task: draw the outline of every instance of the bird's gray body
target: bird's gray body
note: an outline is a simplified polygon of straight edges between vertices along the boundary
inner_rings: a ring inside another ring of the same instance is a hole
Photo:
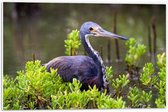
[[[46,66],[48,71],[50,71],[50,68],[57,69],[58,74],[62,77],[63,81],[73,82],[72,81],[72,79],[75,78],[79,80],[82,84],[82,88],[87,88],[88,85],[92,86],[96,85],[98,87],[102,87],[102,85],[101,85],[103,80],[101,80],[97,81],[98,80],[98,70],[96,65],[92,58],[91,58],[87,56],[59,56],[61,57],[54,58],[54,59],[50,61],[46,64],[44,65]],[[97,82],[96,84],[96,80]]]

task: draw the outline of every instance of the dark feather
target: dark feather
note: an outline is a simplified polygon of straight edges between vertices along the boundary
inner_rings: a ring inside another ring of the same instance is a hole
[[[72,82],[73,77],[74,78],[77,78],[82,84],[82,88],[87,88],[88,84],[89,85],[92,87],[93,87],[95,83],[96,85],[101,87],[103,85],[99,85],[101,84],[101,81],[98,81],[98,70],[95,63],[94,63],[93,59],[87,56],[63,56],[55,58],[46,64],[44,65],[46,66],[48,71],[50,71],[50,68],[57,69],[58,69],[58,75],[59,73],[63,80],[64,81]]]

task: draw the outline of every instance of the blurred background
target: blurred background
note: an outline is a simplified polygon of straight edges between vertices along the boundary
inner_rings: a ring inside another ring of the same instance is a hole
[[[150,51],[149,50],[151,45],[148,43],[154,43],[151,41],[149,42],[149,33],[151,30],[151,37],[153,36],[152,29],[150,29],[152,24],[155,24],[157,37],[156,40],[156,53],[165,52],[166,42],[166,5],[159,5],[123,4],[77,4],[55,3],[5,3],[4,1],[3,6],[3,53],[4,75],[16,76],[16,71],[24,68],[26,61],[33,60],[33,54],[35,54],[35,59],[41,60],[42,63],[45,63],[54,58],[60,56],[65,55],[64,41],[67,37],[68,33],[75,29],[79,29],[83,22],[89,21],[93,21],[97,23],[105,29],[114,33],[114,29],[117,34],[124,36],[128,38],[132,37],[139,41],[147,46],[147,52],[141,63],[142,67],[145,62],[151,61],[151,57],[149,55]],[[100,52],[105,63],[108,66],[112,65],[115,73],[120,73],[125,70],[124,58],[127,50],[125,46],[125,41],[118,40],[119,48],[120,61],[117,61],[116,48],[114,40],[105,40],[101,38],[97,39],[91,38],[90,41],[94,48],[95,49]],[[85,55],[83,47],[81,44],[79,55]],[[110,56],[110,64],[105,62],[109,62],[109,54]]]

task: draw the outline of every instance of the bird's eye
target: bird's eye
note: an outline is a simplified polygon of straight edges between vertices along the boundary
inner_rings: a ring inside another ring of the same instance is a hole
[[[94,29],[91,27],[88,29],[91,31]]]

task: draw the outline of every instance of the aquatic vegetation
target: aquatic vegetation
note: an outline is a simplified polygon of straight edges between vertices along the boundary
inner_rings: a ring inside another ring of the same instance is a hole
[[[122,97],[117,97],[117,99],[112,98],[109,96],[102,94],[101,95],[97,100],[98,109],[104,109],[119,108],[126,108],[126,103],[127,102],[123,101]]]
[[[141,93],[140,102],[144,105],[142,107],[150,108],[151,107],[150,102],[152,98],[152,91],[146,92],[143,90]]]
[[[7,109],[27,109],[44,108],[48,105],[50,96],[51,94],[55,94],[57,91],[61,91],[67,89],[67,88],[63,82],[62,84],[62,80],[60,77],[56,72],[56,70],[52,70],[51,68],[51,73],[47,72],[45,67],[41,65],[40,61],[34,61],[36,62],[30,61],[29,60],[26,64],[25,69],[17,72],[18,76],[14,79],[10,79],[9,77],[5,76],[3,81],[4,83],[4,108]]]
[[[80,39],[79,41],[80,36],[79,35],[79,31],[77,30],[72,30],[72,32],[68,34],[67,38],[68,39],[64,41],[65,43],[65,54],[70,56],[71,55],[76,55],[77,54],[77,50],[81,44]]]
[[[128,98],[130,101],[131,102],[130,106],[134,108],[143,107],[150,107],[150,102],[152,98],[152,91],[148,92],[148,93],[143,90],[142,92],[142,90],[137,88],[138,87],[130,87],[129,89]]]
[[[41,65],[40,61],[36,60],[37,61],[29,61],[26,63],[25,70],[22,70],[17,72],[18,76],[17,77],[13,79],[8,76],[4,76],[3,81],[3,105],[4,103],[3,108],[6,110],[13,109],[11,110],[30,109],[80,109],[87,108],[91,106],[90,108],[124,108],[125,106],[125,101],[122,100],[122,97],[115,99],[111,98],[110,96],[106,94],[106,91],[101,93],[102,92],[98,91],[97,87],[95,86],[86,91],[82,91],[80,90],[81,84],[79,80],[73,79],[73,82],[62,82],[62,78],[58,75],[56,70],[51,69],[51,73],[47,72],[45,66],[41,66]]]
[[[166,66],[166,56],[165,52],[161,54],[158,54],[157,57],[157,64],[159,68],[167,67]]]
[[[158,92],[158,97],[155,101],[155,105],[156,104],[158,108],[162,108],[166,107],[166,96],[165,98],[166,92],[166,58],[165,53],[161,54],[158,54],[157,56],[157,60],[158,58],[157,64],[159,68],[160,69],[158,73],[159,77],[158,83],[157,81],[156,84],[153,86],[158,90],[159,94]]]
[[[140,59],[144,54],[146,51],[146,46],[137,42],[134,38],[130,38],[127,42],[126,40],[126,44],[124,45],[126,45],[128,49],[125,59],[126,63],[130,66],[135,65],[133,66],[137,66],[139,64],[140,60]]]
[[[121,75],[117,78],[113,78],[113,72],[112,67],[106,67],[107,73],[107,77],[108,81],[111,81],[111,87],[115,90],[116,97],[109,95],[106,90],[103,92],[98,91],[97,87],[95,86],[86,91],[80,91],[81,84],[79,80],[73,79],[73,83],[67,82],[63,82],[59,75],[58,75],[56,70],[51,69],[51,73],[47,72],[45,67],[41,65],[40,61],[36,60],[37,61],[28,61],[26,64],[25,69],[17,72],[18,76],[15,78],[11,78],[6,75],[3,79],[3,108],[6,110],[10,109],[14,110],[27,109],[73,109],[96,108],[100,109],[113,108],[125,108],[130,107],[135,108],[144,107],[146,108],[153,107],[150,102],[154,100],[157,107],[161,108],[165,107],[166,103],[165,94],[166,76],[165,61],[161,61],[165,56],[159,54],[158,56],[162,56],[162,58],[159,58],[158,61],[160,68],[158,73],[157,82],[153,83],[155,88],[158,90],[158,94],[157,98],[152,100],[153,96],[152,90],[148,91],[142,89],[136,86],[129,88],[127,92],[127,96],[123,96],[122,92],[126,90],[128,86],[130,86],[128,77],[125,74]],[[144,74],[145,71],[151,73],[153,72],[153,66],[151,63],[147,63],[144,67],[144,69],[141,74]],[[141,82],[147,86],[146,84],[150,84],[150,81],[146,81],[146,77]],[[150,74],[146,76],[151,76]]]
[[[63,82],[61,77],[57,74],[57,70],[51,69],[51,72],[47,72],[46,67],[41,65],[41,62],[38,60],[30,61],[26,62],[25,69],[23,70],[17,71],[18,76],[17,74],[16,78],[12,78],[7,75],[3,76],[3,109],[6,110],[37,109],[79,109],[96,108],[100,109],[121,108],[152,108],[150,107],[164,108],[166,105],[166,99],[165,95],[166,87],[166,58],[165,53],[157,55],[157,62],[158,72],[154,70],[154,66],[151,62],[146,63],[141,71],[137,71],[139,75],[139,85],[144,85],[145,89],[142,88],[136,84],[138,82],[132,82],[128,74],[131,74],[130,70],[137,66],[142,56],[145,52],[146,46],[142,45],[135,41],[135,39],[130,39],[126,44],[129,49],[125,59],[128,69],[127,74],[120,74],[115,79],[112,67],[106,67],[106,77],[109,83],[109,88],[113,90],[114,94],[109,93],[106,89],[103,91],[98,91],[98,89],[95,85],[92,89],[90,86],[88,91],[81,91],[80,88],[82,85],[79,80],[74,78],[72,82]],[[66,53],[68,55],[74,55],[80,44],[80,41],[77,42],[79,33],[76,29],[75,31],[68,35],[68,40],[65,41]],[[153,89],[157,90],[157,97],[153,97]],[[72,40],[75,35],[76,40]],[[74,43],[78,43],[75,47]],[[131,73],[134,75],[134,72]]]
[[[135,81],[133,80],[139,81],[140,72],[141,68],[141,66],[139,66],[139,64],[141,61],[143,55],[145,54],[146,50],[146,46],[142,44],[141,44],[133,38],[131,38],[125,43],[127,44],[125,44],[128,49],[127,54],[126,52],[125,60],[127,67],[126,69],[127,73],[128,74],[131,81]]]
[[[111,84],[115,91],[117,96],[119,96],[119,95],[122,91],[126,85],[129,85],[127,84],[131,81],[129,81],[127,76],[125,75],[119,75],[119,77],[115,79],[112,79],[112,84]]]
[[[106,76],[108,81],[110,82],[112,80],[113,76],[113,70],[111,65],[110,67],[106,66]]]
[[[150,86],[154,85],[156,83],[157,79],[157,77],[152,75],[155,73],[154,72],[154,68],[152,63],[146,63],[144,67],[143,66],[143,71],[140,75],[140,81],[141,81],[143,85]]]
[[[89,96],[88,96],[87,92],[83,91],[85,92],[81,92],[80,89],[81,85],[79,81],[75,79],[73,79],[73,82],[68,84],[69,86],[69,88],[71,92],[67,91],[68,90],[60,91],[56,94],[55,95],[51,95],[51,101],[52,109],[79,109],[86,108],[86,106],[89,100]]]
[[[128,98],[131,102],[131,107],[138,107],[140,94],[139,89],[136,87],[132,87],[134,88],[130,87],[129,89]]]

